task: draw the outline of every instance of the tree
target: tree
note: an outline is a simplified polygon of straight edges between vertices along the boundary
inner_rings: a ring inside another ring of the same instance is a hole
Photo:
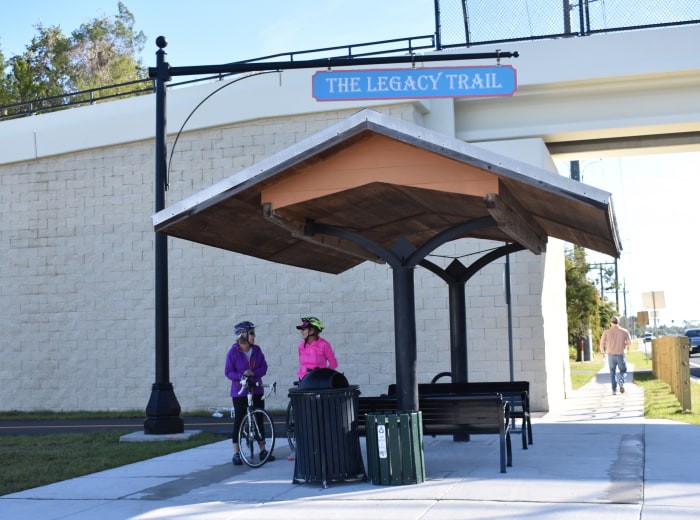
[[[61,33],[60,27],[53,27],[45,28],[41,24],[35,27],[39,34],[33,38],[22,55],[13,57],[9,59],[10,73],[5,77],[9,95],[13,103],[26,102],[42,98],[47,98],[64,94],[69,83],[67,51],[70,47],[70,40]],[[60,104],[60,99],[42,102],[43,106],[49,105]]]
[[[574,247],[573,251],[567,252],[565,260],[566,294],[569,345],[576,347],[582,339],[588,337],[589,331],[600,334],[600,315],[599,296],[595,287],[586,277],[591,268],[586,261],[585,251],[581,248]]]
[[[4,55],[0,48],[0,106],[10,104],[12,99],[8,88],[6,75],[2,73],[8,66],[8,62],[5,61]]]
[[[59,26],[44,27],[41,23],[36,26],[37,34],[21,55],[15,56],[6,61],[0,53],[0,64],[2,72],[0,84],[0,105],[32,102],[32,109],[63,104],[65,96],[76,92],[145,79],[146,71],[137,56],[143,48],[146,38],[142,31],[136,32],[134,28],[135,18],[123,3],[118,2],[119,14],[113,17],[103,16],[83,24],[68,37],[63,34]],[[117,93],[116,89],[107,89],[97,97],[105,97]],[[120,94],[142,88],[136,85],[118,90]],[[15,112],[24,112],[29,108],[25,106]]]
[[[145,70],[135,56],[143,50],[146,38],[143,32],[134,30],[134,17],[122,2],[118,2],[119,14],[113,18],[104,16],[83,24],[72,33],[72,45],[69,53],[71,66],[70,77],[74,90],[82,90],[132,81],[145,78]]]

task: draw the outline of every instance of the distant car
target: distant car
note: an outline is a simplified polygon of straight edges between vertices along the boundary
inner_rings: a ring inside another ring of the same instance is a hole
[[[700,352],[700,329],[689,329],[685,331],[684,335],[688,337],[691,355],[693,353]]]
[[[645,343],[650,342],[654,339],[652,333],[645,333],[643,337],[643,339]]]

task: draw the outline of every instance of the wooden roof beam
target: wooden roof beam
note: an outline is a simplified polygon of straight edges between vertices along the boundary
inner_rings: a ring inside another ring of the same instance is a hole
[[[345,254],[349,254],[363,260],[371,261],[377,263],[385,263],[384,261],[363,248],[351,242],[344,241],[335,237],[323,235],[310,235],[305,233],[306,223],[284,216],[280,211],[272,210],[272,204],[268,203],[264,203],[262,208],[263,216],[265,219],[289,231],[292,236],[301,240],[323,247],[339,251]]]
[[[535,220],[510,192],[501,184],[499,188],[500,194],[486,194],[485,201],[488,212],[496,221],[500,230],[533,253],[538,255],[546,251],[547,234]]]

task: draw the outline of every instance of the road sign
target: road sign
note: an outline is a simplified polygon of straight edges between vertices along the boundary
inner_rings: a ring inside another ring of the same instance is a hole
[[[665,308],[665,299],[663,291],[654,291],[652,292],[648,292],[642,293],[642,298],[643,308],[646,310],[650,310],[661,309]]]

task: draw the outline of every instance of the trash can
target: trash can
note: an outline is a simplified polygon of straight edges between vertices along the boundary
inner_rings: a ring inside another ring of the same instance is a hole
[[[317,368],[308,373],[299,383],[299,388],[304,390],[340,388],[347,388],[350,386],[346,377],[341,373],[333,369],[327,368]]]
[[[420,411],[387,411],[385,412],[368,412],[365,417],[367,457],[367,465],[369,477],[374,485],[392,485],[417,484],[425,481],[425,468],[423,448],[422,416]]]
[[[357,423],[359,391],[357,386],[349,385],[344,375],[331,369],[318,369],[308,375],[300,382],[299,387],[290,389],[289,394],[294,412],[296,443],[295,463],[293,483],[321,482],[324,488],[331,482],[366,479],[360,444]]]

